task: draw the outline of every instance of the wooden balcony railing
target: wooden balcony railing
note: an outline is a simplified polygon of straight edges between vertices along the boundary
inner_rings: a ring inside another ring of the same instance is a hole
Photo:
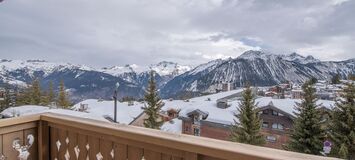
[[[102,160],[185,160],[263,160],[274,159],[287,160],[300,159],[304,160],[333,159],[331,158],[321,157],[290,152],[261,147],[222,141],[211,139],[186,135],[172,134],[154,130],[125,125],[108,123],[104,122],[74,117],[50,113],[28,116],[9,119],[0,120],[0,153],[8,160],[17,160],[20,153],[26,157],[26,149],[29,147],[28,151],[29,155],[28,159],[35,160],[45,160],[49,159],[54,160]],[[20,145],[28,147],[22,150],[15,150],[13,146],[16,138]],[[33,144],[30,140],[31,134],[34,138]]]

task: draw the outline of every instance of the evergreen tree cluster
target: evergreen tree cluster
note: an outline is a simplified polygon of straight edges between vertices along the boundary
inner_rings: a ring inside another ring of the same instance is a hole
[[[0,101],[0,112],[1,112],[7,108],[14,105],[13,96],[10,92],[10,90],[9,86],[5,86],[4,90],[2,94],[4,94],[0,97],[4,99]]]
[[[318,155],[321,155],[323,150],[323,142],[326,140],[333,142],[331,156],[343,158],[351,160],[355,159],[355,84],[352,82],[348,83],[343,90],[340,100],[337,101],[335,108],[331,111],[331,115],[328,123],[325,124],[321,116],[321,111],[316,103],[317,99],[316,90],[314,86],[315,80],[308,80],[302,87],[304,93],[303,98],[301,103],[296,103],[295,110],[296,120],[295,118],[293,128],[290,133],[290,139],[285,148],[287,150],[303,153]],[[260,132],[261,130],[261,122],[251,89],[248,87],[244,90],[241,102],[240,102],[238,109],[239,113],[235,115],[236,119],[231,129],[231,140],[237,142],[255,145],[261,145],[265,143],[264,138]]]
[[[329,135],[333,142],[334,146],[333,154],[337,155],[342,158],[351,159],[355,159],[355,85],[352,83],[348,83],[346,88],[345,88],[340,100],[336,102],[336,106],[332,113],[332,120],[329,127],[330,131]]]
[[[70,102],[67,97],[65,90],[64,82],[62,80],[60,83],[59,89],[58,98],[56,98],[56,94],[54,91],[53,82],[49,82],[49,86],[47,91],[42,91],[39,79],[35,79],[30,86],[19,93],[18,94],[16,98],[16,104],[17,106],[24,105],[40,105],[47,106],[54,102],[60,107],[67,108],[70,106]]]

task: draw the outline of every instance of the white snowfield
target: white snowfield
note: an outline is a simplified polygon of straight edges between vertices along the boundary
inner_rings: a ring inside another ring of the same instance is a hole
[[[239,104],[240,100],[231,100],[227,102],[231,107],[224,109],[217,108],[217,99],[223,98],[230,95],[244,91],[241,89],[225,92],[219,93],[190,99],[188,102],[180,100],[164,100],[165,105],[162,108],[163,111],[173,108],[174,109],[180,109],[180,116],[186,117],[186,114],[196,109],[198,109],[209,114],[206,121],[208,121],[229,125],[233,123],[235,119],[234,114],[238,114],[237,108]],[[114,108],[113,105],[113,101],[100,101],[96,99],[88,99],[77,104],[72,107],[72,110],[56,109],[49,109],[48,107],[38,106],[26,106],[14,107],[4,110],[1,114],[8,117],[27,115],[48,112],[57,113],[104,121],[109,121],[103,117],[113,117]],[[133,106],[128,106],[128,103],[118,103],[117,112],[118,116],[117,119],[119,123],[128,124],[144,111],[140,108],[144,106],[144,103],[134,102]],[[272,102],[274,106],[294,116],[296,102],[300,103],[302,100],[294,99],[274,99],[270,97],[262,97],[255,100],[258,107],[263,107],[268,105]],[[181,119],[174,119],[170,122],[166,122],[160,129],[164,131],[176,133],[181,133],[182,123]],[[317,104],[330,109],[335,106],[335,101],[319,100],[318,99]],[[88,109],[84,112],[79,112],[80,104],[88,104]]]

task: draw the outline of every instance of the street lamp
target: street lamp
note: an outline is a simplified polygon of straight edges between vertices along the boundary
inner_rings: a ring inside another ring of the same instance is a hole
[[[114,104],[114,122],[117,123],[117,95],[119,84],[117,81],[115,88],[114,95],[113,94]]]

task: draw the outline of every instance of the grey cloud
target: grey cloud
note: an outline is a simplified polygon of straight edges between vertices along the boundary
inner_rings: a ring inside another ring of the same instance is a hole
[[[0,58],[19,59],[28,59],[39,58],[51,61],[62,61],[85,64],[98,67],[131,63],[146,65],[163,60],[169,60],[181,63],[194,65],[208,61],[203,55],[212,57],[216,54],[227,56],[237,56],[244,50],[259,46],[262,49],[277,53],[288,53],[299,50],[303,54],[310,54],[326,60],[354,58],[353,54],[355,38],[355,20],[352,12],[355,8],[355,2],[351,0],[336,4],[334,0],[293,0],[289,1],[279,0],[211,0],[201,1],[179,0],[153,0],[147,1],[143,0],[115,1],[117,0],[98,1],[76,0],[77,1],[63,0],[59,1],[53,0],[40,1],[34,0],[5,0],[0,5]],[[253,37],[258,41],[252,41]]]

